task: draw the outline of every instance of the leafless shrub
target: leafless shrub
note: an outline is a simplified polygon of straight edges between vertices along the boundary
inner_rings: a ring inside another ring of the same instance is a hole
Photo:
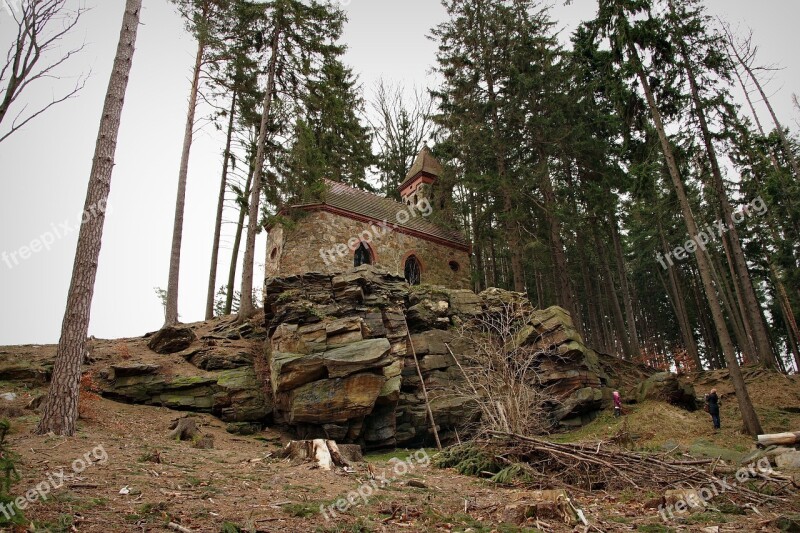
[[[514,302],[498,304],[492,312],[483,314],[460,328],[460,333],[474,352],[461,357],[462,362],[456,361],[465,378],[465,385],[456,387],[457,394],[468,399],[470,404],[475,405],[480,416],[470,433],[479,434],[495,431],[525,435],[539,435],[549,431],[551,423],[547,407],[557,402],[542,385],[537,369],[537,362],[544,353],[529,345],[521,345],[520,335],[530,316],[529,309],[520,309]]]

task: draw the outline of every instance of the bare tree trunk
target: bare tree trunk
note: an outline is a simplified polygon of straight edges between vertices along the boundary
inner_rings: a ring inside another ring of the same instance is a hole
[[[526,292],[525,281],[525,275],[523,266],[519,228],[513,215],[514,209],[514,195],[516,191],[511,190],[510,177],[507,171],[505,142],[499,136],[502,129],[500,118],[498,114],[497,95],[495,87],[495,81],[489,57],[491,53],[491,45],[490,40],[485,34],[483,26],[483,17],[479,8],[477,22],[482,40],[480,44],[488,98],[491,105],[491,119],[493,128],[492,137],[492,146],[494,153],[501,190],[504,214],[501,221],[505,232],[510,255],[514,292]]]
[[[277,25],[272,35],[271,50],[271,55],[268,65],[268,78],[263,105],[263,110],[257,144],[257,150],[255,162],[255,169],[250,199],[248,223],[242,275],[240,309],[238,315],[238,321],[243,322],[254,314],[256,310],[253,300],[253,283],[256,237],[259,230],[259,213],[262,177],[265,155],[267,130],[270,118],[272,101],[274,89],[279,45],[281,34],[281,28]]]
[[[783,282],[777,269],[772,261],[768,260],[769,267],[774,280],[779,301],[784,319],[787,324],[787,343],[794,356],[798,372],[800,372],[800,350],[798,350],[798,342],[800,342],[800,334],[794,313]]]
[[[231,106],[229,112],[229,119],[226,142],[223,160],[223,167],[218,198],[218,202],[215,221],[215,230],[213,239],[206,308],[205,319],[210,320],[214,315],[214,302],[216,291],[216,280],[223,214],[229,164],[231,155],[231,148],[237,97],[237,93],[235,90],[232,95]]]
[[[713,187],[719,202],[723,218],[728,228],[727,234],[729,245],[725,248],[736,274],[733,279],[737,294],[740,298],[743,309],[742,319],[746,330],[752,334],[756,357],[761,363],[770,368],[774,368],[774,358],[765,323],[763,322],[758,301],[744,255],[737,229],[733,220],[733,210],[726,192],[716,151],[697,84],[695,73],[685,43],[679,40],[679,45],[684,61],[696,114],[711,167]],[[673,7],[671,0],[669,5]]]
[[[752,61],[754,59],[755,51],[749,47],[750,39],[745,43],[745,50],[741,50],[736,43],[733,35],[729,27],[725,27],[729,46],[738,62],[745,71],[756,87],[771,116],[787,158],[795,174],[796,178],[800,179],[800,167],[789,142],[785,134],[782,126],[762,86],[753,70]]]
[[[483,259],[482,236],[483,234],[479,217],[479,201],[476,197],[474,191],[470,191],[470,204],[471,218],[474,252],[474,262],[475,268],[473,271],[473,288],[474,292],[478,293],[486,288],[484,273],[485,274]]]
[[[489,265],[487,269],[487,285],[491,287],[497,287],[497,270],[496,249],[496,245],[494,235],[490,235],[489,240]]]
[[[603,272],[603,275],[606,286],[606,291],[610,300],[612,314],[616,332],[622,347],[623,354],[626,359],[631,359],[633,355],[629,341],[620,304],[617,295],[613,277],[606,254],[606,250],[601,240],[595,232],[594,234],[598,255]]]
[[[706,350],[707,358],[712,369],[718,369],[725,368],[724,358],[720,357],[720,349],[716,337],[713,325],[709,323],[708,310],[708,306],[703,304],[703,300],[701,296],[696,282],[699,275],[692,269],[692,274],[689,280],[689,286],[696,306],[701,334]]]
[[[240,206],[239,217],[236,230],[228,276],[225,307],[224,313],[226,316],[231,314],[235,288],[235,279],[238,262],[239,253],[245,218],[249,208],[249,200],[253,177],[255,170],[255,162],[251,161],[250,167],[243,194],[244,198]]]
[[[198,45],[189,102],[179,173],[170,260],[167,294],[165,326],[175,325],[179,320],[178,305],[180,262],[185,201],[189,161],[195,123],[195,118],[199,89],[200,75],[205,46],[201,38]]]
[[[675,311],[685,348],[688,354],[697,366],[698,370],[703,368],[702,362],[691,327],[684,298],[680,284],[680,280],[678,276],[674,265],[670,264],[667,269],[670,290],[667,291]],[[660,219],[658,225],[660,241],[665,254],[670,252],[663,230]]]
[[[115,60],[106,95],[84,209],[83,223],[80,230],[66,308],[52,376],[52,381],[45,400],[41,420],[34,431],[38,434],[52,432],[61,435],[74,435],[76,427],[81,369],[84,358],[91,307],[100,251],[106,208],[110,187],[122,110],[132,64],[141,10],[142,0],[127,0]]]
[[[540,182],[544,203],[545,216],[548,222],[550,242],[553,257],[556,279],[556,287],[559,305],[566,309],[576,324],[580,324],[580,317],[577,313],[569,277],[568,267],[566,259],[563,241],[561,235],[561,223],[556,212],[556,199],[545,154],[540,152]]]
[[[598,317],[599,308],[593,285],[589,273],[589,268],[587,262],[587,256],[584,248],[585,244],[580,228],[577,232],[577,245],[580,255],[579,259],[581,262],[581,273],[584,290],[586,297],[586,306],[590,337],[594,347],[598,348],[605,352],[608,352],[603,336],[602,331]]]
[[[635,315],[633,309],[633,302],[630,288],[628,283],[624,257],[622,250],[616,215],[612,209],[611,222],[611,231],[615,254],[617,270],[620,280],[627,324],[630,346],[633,356],[638,356],[640,351],[639,340],[636,327]]]
[[[736,310],[737,322],[743,329],[748,344],[742,346],[743,352],[747,347],[747,353],[752,355],[749,357],[745,357],[745,362],[757,362],[762,359],[756,347],[755,335],[750,321],[748,320],[746,307],[742,293],[743,290],[737,278],[736,271],[731,259],[732,255],[730,244],[724,235],[721,240],[724,248],[728,267],[729,267],[730,283],[733,287],[735,297],[731,293],[730,288],[727,282],[727,277],[725,282],[726,292],[733,303],[737,304]],[[722,273],[722,265],[719,264],[720,273]]]
[[[736,395],[744,425],[748,434],[755,435],[762,433],[760,422],[751,402],[736,356],[734,346],[727,328],[720,303],[715,289],[707,256],[702,252],[695,255],[706,295],[725,358],[728,365],[729,373]],[[699,232],[683,183],[662,118],[638,53],[633,43],[629,43],[628,48],[637,75],[644,91],[659,138],[662,148],[689,234],[694,241],[699,242],[698,236]]]
[[[713,257],[709,254],[708,259],[712,277],[716,283],[724,312],[727,313],[738,347],[742,354],[742,364],[748,364],[753,362],[754,349],[751,342],[751,338],[747,333],[738,308],[734,307],[735,302],[729,284],[718,258]]]

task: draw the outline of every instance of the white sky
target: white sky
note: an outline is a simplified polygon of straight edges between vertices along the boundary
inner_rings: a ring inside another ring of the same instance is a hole
[[[146,0],[121,127],[110,199],[111,211],[107,216],[89,334],[104,338],[140,335],[159,328],[163,321],[162,307],[152,288],[166,287],[176,187],[194,45],[169,1]],[[87,43],[86,49],[62,71],[67,76],[91,70],[92,75],[80,96],[55,108],[0,145],[0,252],[12,253],[66,220],[74,221],[82,210],[101,110],[115,50],[124,2],[120,0],[85,0],[91,11],[86,14],[75,36]],[[436,44],[425,38],[431,27],[446,17],[437,0],[348,0],[346,9],[351,17],[343,37],[349,48],[347,60],[361,79],[368,93],[380,77],[413,85],[428,85]],[[0,259],[0,344],[53,343],[58,340],[77,239],[77,230],[12,268]],[[190,164],[184,232],[179,307],[183,322],[202,320],[223,142],[211,126],[197,133]],[[762,62],[783,65],[769,89],[782,122],[796,127],[798,116],[791,103],[791,92],[800,92],[800,60],[796,53],[796,23],[800,18],[800,3],[792,0],[706,0],[711,13],[754,28]],[[576,22],[593,17],[595,0],[575,0],[571,6],[556,5],[552,14],[567,35]],[[65,84],[54,79],[52,87],[44,81],[22,97],[33,107]],[[9,15],[0,8],[0,48],[4,54],[14,28]],[[217,286],[226,278],[232,238],[227,238],[222,252]],[[262,278],[264,237],[257,252],[257,280]],[[232,224],[226,225],[226,235],[232,234]]]

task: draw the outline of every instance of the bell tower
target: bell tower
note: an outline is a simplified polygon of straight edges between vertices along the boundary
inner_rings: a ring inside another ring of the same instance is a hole
[[[403,183],[399,187],[399,191],[402,198],[402,202],[407,205],[417,205],[424,200],[431,202],[432,186],[443,172],[443,168],[439,162],[433,156],[428,146],[424,145],[415,160]]]

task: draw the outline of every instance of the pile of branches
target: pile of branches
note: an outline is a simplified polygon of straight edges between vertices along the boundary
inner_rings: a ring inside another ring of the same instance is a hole
[[[590,491],[630,487],[642,490],[661,490],[683,488],[698,490],[703,487],[713,487],[731,497],[737,497],[752,503],[796,501],[797,496],[792,479],[776,472],[765,474],[754,469],[750,474],[771,485],[763,492],[753,490],[753,484],[737,482],[733,475],[737,469],[721,468],[712,460],[692,460],[678,461],[666,454],[639,453],[619,448],[610,442],[576,443],[557,443],[538,438],[493,431],[490,437],[447,450],[438,460],[439,466],[455,468],[464,474],[488,477],[498,483],[521,483],[538,488],[551,488],[560,484],[566,488]],[[703,466],[712,467],[708,471]]]

